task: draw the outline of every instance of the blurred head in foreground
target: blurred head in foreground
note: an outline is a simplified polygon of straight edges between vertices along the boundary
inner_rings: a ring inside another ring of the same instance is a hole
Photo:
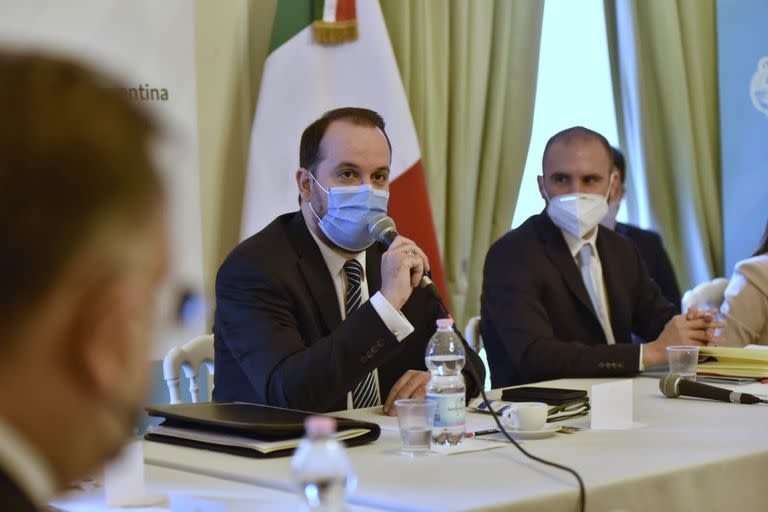
[[[0,475],[15,483],[30,500],[39,503],[73,479],[78,478],[117,453],[132,434],[147,388],[148,353],[156,292],[167,269],[167,239],[164,197],[161,179],[149,153],[155,132],[152,122],[126,99],[118,85],[96,72],[70,61],[40,55],[0,53],[0,253],[0,383]],[[22,452],[3,453],[2,445],[18,447]]]

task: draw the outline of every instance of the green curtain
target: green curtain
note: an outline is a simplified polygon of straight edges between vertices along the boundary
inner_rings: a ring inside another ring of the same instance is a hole
[[[381,4],[410,105],[419,139],[453,312],[460,327],[470,317],[478,314],[484,258],[491,243],[510,228],[524,168],[531,133],[543,9],[543,0],[382,0]]]
[[[605,0],[606,19],[620,139],[628,158],[630,219],[652,225],[661,232],[683,289],[723,273],[723,251],[719,119],[718,107],[715,0]]]

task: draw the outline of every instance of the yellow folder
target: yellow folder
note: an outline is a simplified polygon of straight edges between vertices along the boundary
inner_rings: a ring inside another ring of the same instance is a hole
[[[735,377],[745,377],[763,379],[768,378],[768,350],[762,349],[726,347],[701,347],[699,356],[706,356],[706,360],[698,363],[698,373]]]

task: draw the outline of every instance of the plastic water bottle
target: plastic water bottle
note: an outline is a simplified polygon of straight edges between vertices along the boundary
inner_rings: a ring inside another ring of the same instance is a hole
[[[465,362],[465,351],[462,343],[453,331],[453,318],[437,319],[437,330],[431,339],[427,347],[425,359],[426,365],[432,376],[427,386],[426,394],[428,400],[433,400],[437,402],[434,423],[432,431],[432,442],[439,445],[457,445],[461,443],[465,436],[466,398],[465,394],[466,388],[461,372]]]
[[[294,455],[291,465],[293,477],[297,490],[303,497],[307,510],[315,512],[341,512],[346,510],[345,503],[346,494],[354,489],[356,482],[344,445],[335,439],[336,422],[334,418],[323,416],[310,416],[305,421],[306,436],[301,442]]]

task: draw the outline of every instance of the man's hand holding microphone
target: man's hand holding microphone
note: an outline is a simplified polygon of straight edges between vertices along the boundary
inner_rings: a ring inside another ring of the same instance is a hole
[[[411,240],[397,234],[392,220],[388,217],[384,217],[370,227],[371,232],[379,242],[385,245],[387,249],[382,256],[381,264],[382,282],[381,293],[396,309],[400,310],[406,302],[415,288],[423,285],[422,280],[430,268],[428,259],[424,251]],[[394,384],[383,406],[384,413],[391,415],[396,415],[394,404],[395,400],[407,398],[425,398],[426,392],[426,385],[429,381],[431,376],[428,372],[413,370],[408,370]]]

